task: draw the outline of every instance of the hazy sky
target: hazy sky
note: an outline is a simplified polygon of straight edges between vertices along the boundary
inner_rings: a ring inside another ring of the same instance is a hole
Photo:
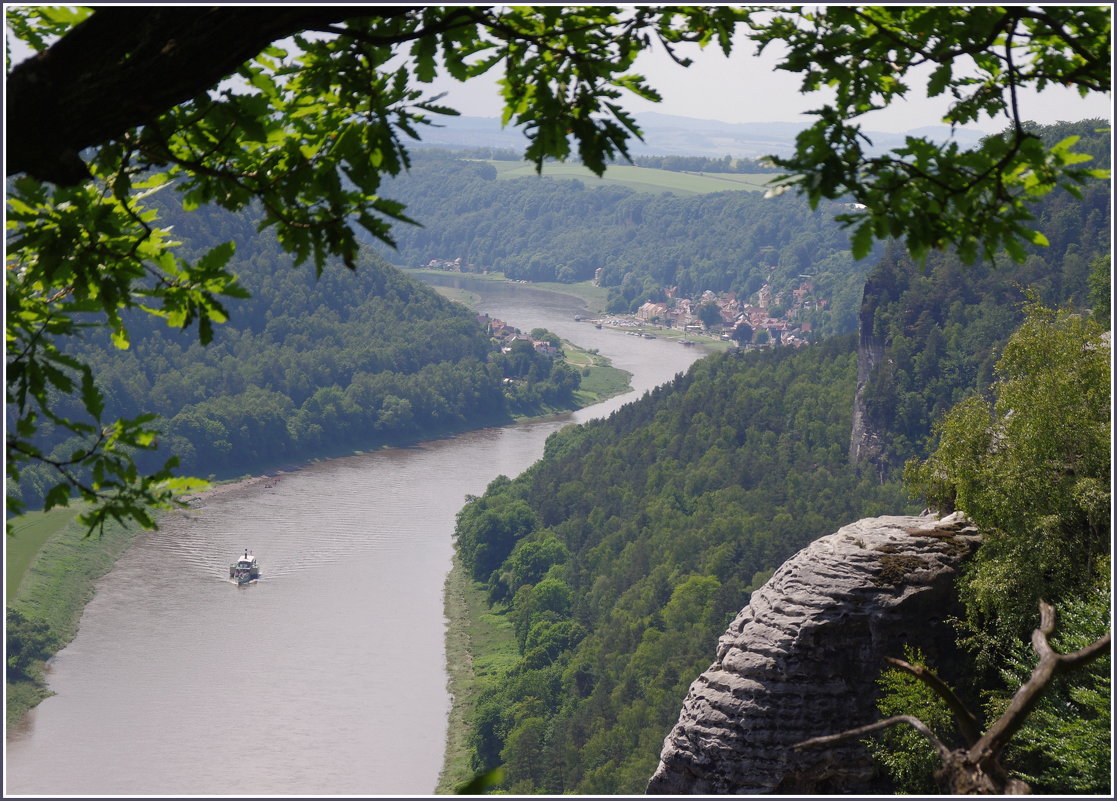
[[[687,53],[695,62],[687,69],[679,66],[663,53],[654,51],[642,56],[635,67],[664,98],[658,105],[632,97],[621,101],[622,106],[633,112],[654,111],[666,114],[735,123],[762,122],[808,122],[805,112],[826,102],[827,92],[800,94],[801,76],[774,68],[778,54],[770,48],[760,57],[753,56],[754,44],[741,40],[728,58],[715,46]],[[1037,93],[1028,89],[1018,94],[1023,117],[1042,124],[1098,117],[1112,120],[1112,94],[1095,94],[1083,99],[1076,92],[1059,87]],[[923,84],[908,84],[918,99],[902,102],[863,118],[865,129],[898,133],[926,125],[939,125],[947,100],[922,98]],[[460,84],[448,79],[438,84],[439,91],[449,91],[445,102],[467,115],[499,117],[502,110],[494,79]],[[1007,119],[984,120],[973,126],[991,133],[1004,129]]]
[[[656,105],[630,96],[621,99],[622,106],[633,112],[656,111],[666,114],[734,123],[761,122],[810,122],[803,113],[826,102],[826,93],[799,94],[800,76],[773,68],[778,54],[770,47],[761,58],[753,56],[754,46],[739,36],[731,57],[725,57],[715,45],[703,51],[692,45],[690,52],[680,49],[680,53],[694,58],[690,68],[682,68],[657,49],[642,56],[635,66],[663,96],[663,101]],[[1098,117],[1113,120],[1112,93],[1080,98],[1076,92],[1059,87],[1036,93],[1027,89],[1018,94],[1023,118],[1043,123]],[[946,104],[942,97],[932,100],[924,98],[898,103],[861,119],[866,130],[898,132],[939,123]],[[447,78],[436,83],[435,90],[449,92],[444,102],[468,116],[499,117],[502,112],[495,76],[490,79],[481,78],[462,84]],[[1007,119],[985,119],[972,126],[990,133],[1004,129]],[[17,63],[31,52],[20,42],[13,42],[13,63]],[[922,85],[911,85],[915,95],[922,95]]]

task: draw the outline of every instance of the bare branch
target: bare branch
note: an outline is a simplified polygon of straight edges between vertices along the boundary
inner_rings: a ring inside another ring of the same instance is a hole
[[[967,745],[972,746],[981,736],[977,719],[948,686],[935,674],[926,667],[913,665],[902,660],[886,656],[884,660],[910,673],[923,682],[949,706],[954,716],[960,731]]]
[[[927,669],[892,658],[885,658],[888,662],[912,674],[928,685],[950,705],[969,744],[968,748],[950,751],[923,722],[912,716],[902,715],[839,733],[810,739],[793,745],[795,749],[820,747],[872,733],[903,723],[910,725],[926,737],[935,748],[943,765],[936,773],[936,779],[946,792],[954,794],[1023,794],[1029,792],[1028,784],[1010,776],[999,762],[1000,753],[1013,735],[1019,729],[1054,677],[1086,664],[1110,651],[1111,634],[1107,634],[1091,645],[1071,654],[1057,654],[1047,640],[1055,629],[1055,611],[1049,604],[1040,601],[1041,624],[1033,634],[1032,643],[1040,659],[1029,680],[1021,686],[1000,719],[980,738],[970,736],[977,731],[977,722],[951,690]]]
[[[835,734],[812,738],[793,745],[795,749],[815,748],[876,732],[903,723],[910,725],[926,737],[944,761],[951,751],[937,737],[926,724],[914,716],[901,715]]]

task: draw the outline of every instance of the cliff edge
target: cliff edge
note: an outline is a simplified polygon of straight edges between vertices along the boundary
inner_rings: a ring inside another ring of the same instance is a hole
[[[954,647],[954,633],[944,620],[957,609],[953,581],[958,568],[980,542],[979,532],[959,513],[940,519],[933,516],[890,516],[860,520],[818,540],[784,563],[750,601],[720,638],[715,663],[692,684],[676,724],[664,741],[660,763],[646,790],[652,794],[825,794],[890,792],[864,746],[854,740],[819,750],[796,752],[790,746],[811,737],[838,732],[877,720],[874,702],[884,656],[901,656],[904,643],[918,646],[945,668]]]

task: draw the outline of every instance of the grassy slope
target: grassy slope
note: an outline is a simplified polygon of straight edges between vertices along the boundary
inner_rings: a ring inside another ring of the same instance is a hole
[[[105,575],[138,535],[139,530],[107,525],[103,536],[87,537],[85,528],[73,520],[79,509],[69,508],[27,514],[11,521],[16,535],[5,542],[8,561],[6,603],[29,617],[45,621],[62,648],[77,634],[79,622],[85,606],[92,597],[96,580]],[[18,682],[6,685],[7,698],[6,719],[9,725],[17,721],[32,707],[50,694],[43,682]]]
[[[77,512],[75,508],[62,507],[53,509],[49,512],[31,512],[10,521],[13,536],[7,537],[5,541],[5,578],[6,604],[10,604],[16,596],[20,584],[45,543],[76,516]]]
[[[604,312],[608,298],[608,288],[594,286],[590,280],[576,283],[566,284],[555,282],[525,282],[532,288],[572,295],[581,299],[587,304],[587,314],[600,314]],[[479,298],[467,290],[432,285],[432,288],[444,296],[471,307]],[[471,280],[482,280],[505,283],[510,281],[503,273],[494,271],[485,273],[469,273],[463,274]],[[451,274],[444,270],[405,267],[399,266],[398,268],[421,279],[423,275],[439,276],[444,277]]]
[[[468,741],[469,731],[468,721],[478,694],[485,681],[501,675],[520,658],[512,623],[502,616],[489,613],[485,602],[487,591],[484,585],[469,578],[455,556],[453,567],[447,579],[445,595],[445,613],[448,620],[446,654],[450,693],[454,700],[451,708],[443,767],[436,793],[453,793],[456,788],[475,777],[470,765]],[[475,661],[472,654],[484,654]]]
[[[749,174],[679,172],[627,165],[612,165],[608,167],[604,176],[599,178],[588,169],[578,164],[558,163],[547,163],[544,167],[543,176],[580,179],[589,186],[608,185],[618,185],[630,188],[636,191],[657,193],[670,192],[681,195],[694,195],[734,190],[765,191],[767,182],[775,176],[771,173]],[[536,175],[533,165],[521,162],[491,161],[501,179],[531,177]]]

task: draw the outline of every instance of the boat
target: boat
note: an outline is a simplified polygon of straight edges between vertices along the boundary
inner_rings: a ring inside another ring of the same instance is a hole
[[[236,561],[230,564],[229,573],[229,578],[239,585],[244,585],[259,579],[260,571],[258,562],[255,556],[246,549],[243,556],[239,557]]]

